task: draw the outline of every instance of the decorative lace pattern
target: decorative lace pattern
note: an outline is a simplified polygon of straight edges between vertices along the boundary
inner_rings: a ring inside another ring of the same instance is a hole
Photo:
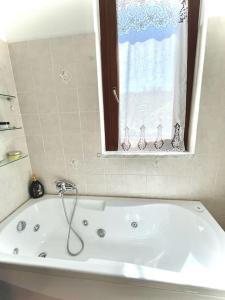
[[[180,136],[180,131],[181,127],[180,124],[177,123],[174,127],[175,131],[174,132],[174,136],[171,143],[173,147],[173,148],[178,149],[180,148],[181,139]]]
[[[145,139],[145,127],[143,124],[141,128],[140,129],[141,131],[140,135],[140,139],[138,143],[138,147],[140,150],[144,150],[146,148],[147,144],[146,140]]]
[[[135,151],[139,152],[141,151],[145,152],[160,151],[168,152],[169,151],[174,151],[181,152],[185,151],[184,141],[182,140],[181,135],[181,127],[178,123],[174,125],[174,133],[172,141],[168,139],[163,140],[162,137],[162,126],[160,123],[158,127],[157,126],[158,136],[155,142],[147,142],[145,138],[145,128],[144,124],[140,129],[141,130],[139,142],[135,144],[134,140],[133,142],[130,141],[129,133],[129,129],[127,126],[125,129],[125,137],[123,143],[120,145],[122,150],[126,152],[130,151],[135,152]]]
[[[180,11],[180,21],[178,22],[183,23],[188,17],[188,7],[187,0],[182,0],[181,3],[182,7]]]
[[[163,139],[162,138],[162,130],[163,128],[161,124],[159,124],[159,126],[157,128],[157,138],[154,144],[155,148],[159,150],[160,149],[163,147],[164,143]]]
[[[131,144],[129,138],[129,129],[127,126],[125,129],[125,136],[124,141],[121,145],[123,150],[125,151],[129,151],[131,147]]]
[[[120,42],[130,41],[132,43],[136,41],[142,41],[150,38],[154,38],[160,40],[170,37],[176,30],[179,24],[184,21],[187,17],[187,0],[117,0],[118,23],[118,27],[119,37]]]

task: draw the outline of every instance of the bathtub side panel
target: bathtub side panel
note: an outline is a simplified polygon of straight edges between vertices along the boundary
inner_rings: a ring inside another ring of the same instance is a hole
[[[17,300],[19,295],[28,296],[32,297],[32,299],[40,299],[40,295],[45,300],[70,300],[74,299],[78,300],[97,300],[101,299],[114,300],[191,300],[212,300],[216,298],[214,296],[197,294],[177,291],[171,291],[162,289],[141,287],[94,280],[80,279],[76,278],[47,275],[30,272],[7,270],[0,269],[0,284],[4,287],[1,292],[8,293],[7,295],[14,295],[6,299],[9,300]],[[225,299],[225,295],[216,297],[218,299]]]

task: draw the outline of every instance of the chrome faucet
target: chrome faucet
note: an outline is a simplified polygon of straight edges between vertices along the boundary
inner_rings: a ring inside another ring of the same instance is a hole
[[[58,194],[61,196],[65,194],[68,191],[72,191],[77,190],[76,184],[73,183],[69,181],[61,180],[59,180],[55,182],[56,186],[57,191],[58,189]]]

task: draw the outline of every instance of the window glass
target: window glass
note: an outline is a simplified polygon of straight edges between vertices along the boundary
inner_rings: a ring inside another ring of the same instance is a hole
[[[115,97],[119,102],[119,150],[124,151],[185,151],[184,138],[186,103],[187,67],[188,45],[188,1],[184,0],[117,0],[116,6],[117,12],[118,50],[119,90],[115,92]]]

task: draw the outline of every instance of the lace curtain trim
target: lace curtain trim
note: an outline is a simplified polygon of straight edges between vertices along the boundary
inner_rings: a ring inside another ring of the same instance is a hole
[[[162,137],[162,130],[163,128],[161,124],[157,127],[157,139],[153,142],[147,142],[145,136],[145,126],[143,125],[141,126],[140,131],[140,138],[136,145],[136,148],[135,146],[131,144],[129,133],[129,129],[127,126],[125,129],[125,136],[123,141],[121,144],[121,149],[126,152],[130,151],[132,148],[132,151],[136,150],[137,151],[176,151],[181,152],[185,151],[184,143],[181,137],[181,133],[182,129],[180,124],[177,122],[174,126],[174,133],[173,138],[172,140],[168,139],[163,140]]]
[[[122,43],[128,41],[131,43],[140,42],[150,38],[154,38],[160,40],[170,37],[176,30],[179,23],[183,23],[188,17],[188,7],[187,0],[117,0],[118,23],[119,41]]]

